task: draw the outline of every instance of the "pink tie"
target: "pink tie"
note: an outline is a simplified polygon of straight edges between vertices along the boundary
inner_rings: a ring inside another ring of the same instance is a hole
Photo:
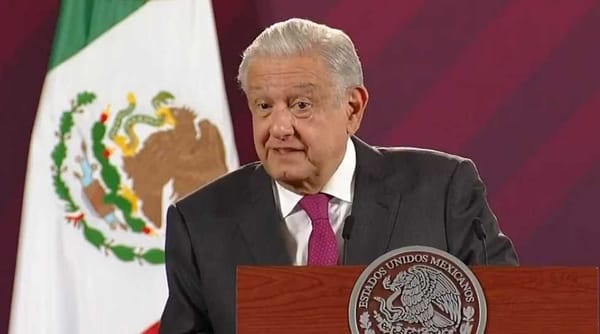
[[[338,260],[337,243],[336,237],[330,222],[328,208],[329,196],[323,193],[319,193],[314,195],[307,195],[302,198],[299,203],[302,209],[307,213],[311,220],[312,224],[312,231],[309,238],[308,253],[308,265],[336,265]]]

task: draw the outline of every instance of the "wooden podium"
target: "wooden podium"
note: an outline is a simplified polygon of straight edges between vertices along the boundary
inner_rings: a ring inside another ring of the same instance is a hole
[[[348,316],[348,303],[354,284],[364,267],[360,266],[316,267],[260,267],[240,266],[237,272],[237,325],[239,334],[260,333],[292,334],[297,333],[349,333]],[[597,334],[599,313],[598,298],[598,268],[592,267],[472,267],[473,271],[481,284],[487,301],[487,320],[486,333],[529,333],[583,333]]]

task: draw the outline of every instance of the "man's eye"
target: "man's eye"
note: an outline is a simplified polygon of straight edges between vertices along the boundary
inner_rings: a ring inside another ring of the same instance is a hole
[[[267,103],[258,103],[257,106],[257,108],[261,110],[265,110],[270,108],[270,105]]]
[[[305,109],[309,107],[310,105],[308,103],[304,102],[298,102],[297,104],[297,108],[300,109]]]
[[[293,104],[291,108],[292,112],[298,115],[299,114],[303,115],[305,114],[311,109],[312,105],[310,102],[302,101],[298,101]]]

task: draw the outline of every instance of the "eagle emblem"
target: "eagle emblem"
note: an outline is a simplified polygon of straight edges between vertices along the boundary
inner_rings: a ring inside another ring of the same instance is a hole
[[[435,332],[441,329],[456,325],[460,319],[460,302],[458,289],[439,270],[421,265],[417,265],[399,273],[391,282],[390,275],[383,280],[383,287],[387,290],[394,292],[388,298],[374,297],[380,304],[379,310],[384,317],[386,322],[390,323],[402,320],[411,323],[419,323],[425,328]],[[396,306],[399,298],[402,306]]]
[[[112,103],[104,99],[101,103],[94,92],[80,92],[61,116],[56,134],[57,141],[51,153],[52,162],[50,175],[57,198],[64,205],[65,222],[81,232],[83,239],[106,255],[112,254],[117,260],[160,265],[164,264],[164,227],[162,222],[166,203],[176,200],[215,179],[227,171],[225,147],[219,129],[207,119],[199,116],[191,109],[175,103],[175,96],[166,91],[159,91],[148,103],[138,103],[135,93],[126,94],[125,105],[114,112]]]
[[[350,304],[350,326],[353,333],[370,334],[381,333],[400,334],[419,333],[461,334],[482,333],[485,328],[485,320],[486,316],[485,301],[481,288],[471,271],[457,259],[451,255],[436,249],[420,246],[413,246],[392,251],[372,263],[362,274],[354,288]]]

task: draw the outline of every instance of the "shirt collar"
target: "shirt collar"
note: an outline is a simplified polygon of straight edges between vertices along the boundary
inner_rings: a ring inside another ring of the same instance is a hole
[[[347,144],[344,156],[342,161],[328,182],[326,183],[321,192],[328,194],[340,200],[351,203],[353,199],[354,175],[356,164],[356,153],[354,144],[350,138],[348,138]],[[279,207],[281,211],[282,217],[286,217],[292,213],[298,202],[302,199],[303,195],[291,191],[283,187],[277,182],[275,182],[275,187],[277,191],[279,203]]]

